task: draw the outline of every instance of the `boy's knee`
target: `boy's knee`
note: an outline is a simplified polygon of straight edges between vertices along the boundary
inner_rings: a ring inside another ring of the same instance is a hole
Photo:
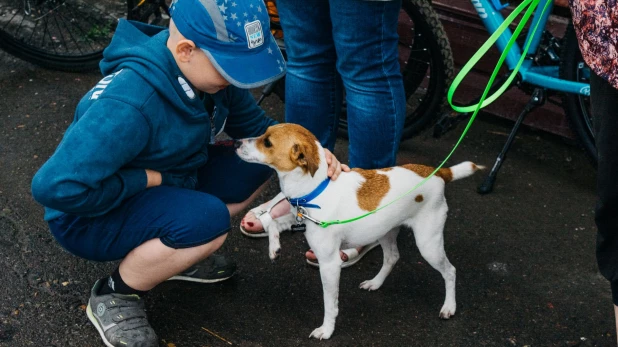
[[[196,207],[193,212],[178,219],[178,224],[170,228],[161,239],[164,244],[173,248],[186,248],[193,247],[213,242],[220,242],[219,247],[225,239],[220,237],[226,235],[231,227],[230,220],[230,215],[227,207],[221,200],[215,199],[210,199],[203,203],[195,202]]]

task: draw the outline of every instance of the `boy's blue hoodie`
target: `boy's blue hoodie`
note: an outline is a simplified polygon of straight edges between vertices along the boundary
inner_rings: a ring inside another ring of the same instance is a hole
[[[195,185],[197,169],[208,161],[207,146],[211,140],[211,135],[223,130],[233,138],[260,136],[275,121],[266,117],[249,92],[230,86],[215,94],[201,97],[182,74],[166,44],[169,34],[167,29],[121,20],[111,44],[105,51],[100,65],[104,78],[82,98],[78,105],[72,122],[55,152],[33,178],[32,191],[34,198],[46,207],[45,220],[51,220],[67,213],[89,217],[105,214],[126,199],[145,189],[147,184],[145,168],[162,172],[163,184],[193,189]],[[205,106],[215,110],[211,115]]]

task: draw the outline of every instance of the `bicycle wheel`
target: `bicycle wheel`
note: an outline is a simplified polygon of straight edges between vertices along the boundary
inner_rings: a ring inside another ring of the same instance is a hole
[[[29,62],[48,68],[65,71],[83,71],[96,69],[101,58],[103,49],[108,45],[115,30],[119,18],[126,17],[128,9],[127,1],[121,0],[0,0],[0,47],[7,52]]]
[[[590,97],[582,95],[565,93],[562,101],[569,125],[571,129],[577,137],[579,143],[584,149],[594,166],[597,164],[597,154],[594,136],[593,121],[590,105]],[[561,55],[560,78],[567,80],[588,83],[590,78],[590,70],[583,60],[579,47],[573,25],[569,22],[563,39]]]

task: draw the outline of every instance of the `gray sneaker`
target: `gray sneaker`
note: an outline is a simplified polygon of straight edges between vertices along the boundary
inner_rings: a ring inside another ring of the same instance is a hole
[[[88,303],[87,310],[87,315],[89,319],[98,331],[106,346],[111,347],[147,347],[158,346],[158,339],[154,331],[148,322],[144,306],[144,301],[138,295],[124,295],[115,293],[104,295],[96,295],[104,282],[100,280],[95,283],[91,291],[91,296]]]
[[[179,280],[202,283],[212,283],[224,281],[232,277],[236,271],[236,263],[221,255],[211,255],[210,257],[201,262],[196,264],[185,271],[168,279],[169,280]]]

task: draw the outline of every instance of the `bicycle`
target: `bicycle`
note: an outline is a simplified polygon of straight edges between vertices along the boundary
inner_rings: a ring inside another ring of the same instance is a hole
[[[507,88],[515,86],[532,96],[528,103],[519,115],[503,148],[499,154],[490,172],[478,188],[478,193],[485,194],[491,192],[498,172],[521,124],[528,113],[546,102],[550,96],[556,93],[562,93],[562,104],[571,127],[594,164],[596,159],[589,95],[590,91],[589,82],[590,71],[583,61],[578,45],[572,23],[568,24],[564,35],[560,40],[544,29],[553,7],[553,0],[541,0],[534,14],[531,24],[532,28],[538,23],[539,30],[534,33],[528,32],[524,41],[515,43],[506,56],[506,62],[509,72],[494,82],[489,93],[494,93],[508,78],[522,56],[522,43],[530,43],[528,53],[519,71],[517,80],[510,84]],[[500,4],[500,0],[470,0],[488,32],[492,35],[505,20],[500,11],[509,5]],[[454,117],[445,116],[434,126],[434,137],[439,137],[454,127],[458,122],[469,117],[470,113]],[[501,54],[505,51],[508,41],[512,38],[512,33],[508,28],[495,43]],[[542,15],[543,9],[547,5],[547,11]],[[479,103],[478,99],[472,103]]]
[[[97,68],[104,49],[109,44],[119,19],[124,18],[135,19],[156,24],[163,19],[162,15],[168,7],[156,5],[152,2],[143,0],[108,0],[104,1],[90,0],[0,0],[0,48],[16,57],[43,67],[62,71],[77,72],[89,71]]]

